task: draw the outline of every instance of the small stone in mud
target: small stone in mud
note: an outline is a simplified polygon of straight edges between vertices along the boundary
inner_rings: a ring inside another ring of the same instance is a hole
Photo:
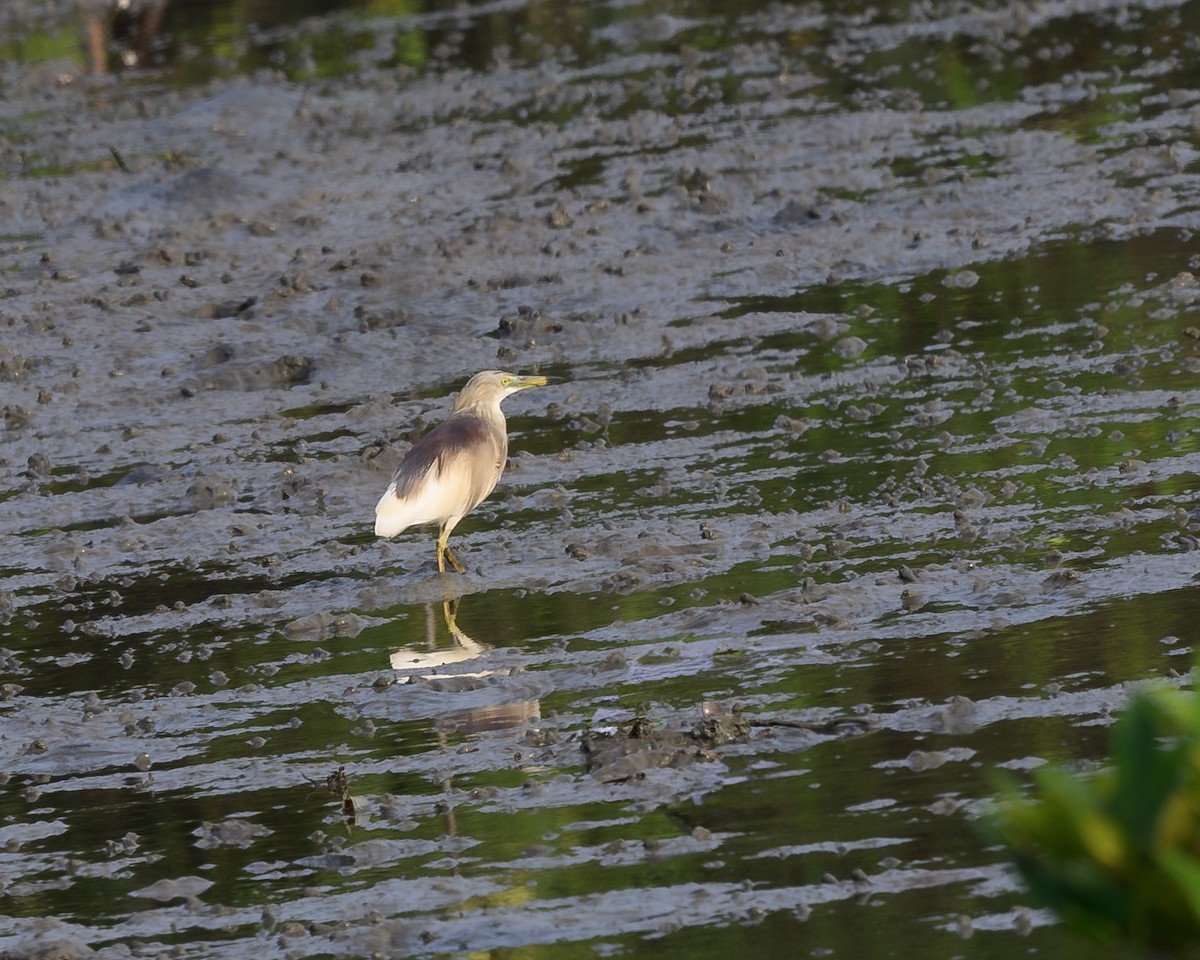
[[[979,535],[976,527],[962,514],[956,511],[955,516],[955,526],[957,536],[966,543],[972,543],[976,541]]]
[[[904,761],[904,765],[916,772],[922,772],[938,768],[948,761],[947,755],[939,751],[929,751],[913,750]]]
[[[976,487],[972,486],[958,496],[956,502],[959,508],[965,509],[970,508],[976,508],[985,505],[992,499],[990,495],[980,490]]]
[[[628,667],[628,661],[621,653],[614,651],[597,664],[595,668],[596,671],[623,670]]]
[[[832,349],[835,354],[843,359],[851,359],[860,355],[867,349],[867,342],[857,336],[849,336],[840,340],[834,345]]]
[[[40,451],[29,456],[27,460],[27,469],[26,476],[31,479],[44,478],[49,477],[52,472],[51,462],[48,456]]]
[[[813,204],[791,199],[780,210],[776,212],[772,218],[773,223],[780,226],[793,226],[810,224],[822,220],[821,211]]]
[[[977,285],[981,277],[974,271],[969,269],[965,269],[946,276],[943,280],[943,285],[950,288],[964,289],[968,289]]]
[[[1079,582],[1080,579],[1079,574],[1072,570],[1060,570],[1049,575],[1042,583],[1043,589],[1049,590],[1062,588]]]
[[[638,663],[645,665],[658,664],[672,662],[678,660],[681,655],[679,648],[673,645],[669,645],[661,650],[654,650],[644,655],[638,659]]]
[[[55,933],[40,932],[26,942],[18,942],[7,947],[3,956],[9,960],[84,960],[101,956],[85,942],[65,932],[61,934]]]
[[[901,593],[901,605],[904,610],[908,612],[916,612],[923,608],[927,602],[926,598],[920,594],[906,589]]]
[[[835,558],[842,558],[849,552],[852,546],[851,542],[844,540],[837,539],[829,541],[826,545],[826,549],[831,556]]]
[[[236,500],[236,486],[231,482],[201,476],[192,481],[187,490],[188,496],[192,503],[193,509],[197,511],[227,506]]]
[[[116,486],[135,485],[161,481],[169,472],[161,466],[148,464],[142,464],[132,469],[117,481]]]
[[[548,225],[556,229],[570,227],[574,222],[572,215],[564,203],[560,203],[551,213],[547,215],[546,221]]]
[[[734,742],[746,742],[750,737],[750,723],[740,712],[735,714],[705,717],[694,725],[691,732],[692,737],[699,743],[710,748]]]
[[[976,728],[977,705],[969,698],[959,695],[952,696],[946,706],[930,714],[929,718],[934,728],[950,734],[965,734],[973,732]]]
[[[774,422],[775,427],[790,433],[794,437],[799,437],[809,429],[811,422],[805,419],[797,419],[789,417],[785,415],[780,415]]]
[[[224,300],[206,305],[200,309],[199,316],[203,319],[221,319],[245,315],[254,307],[257,301],[256,297],[251,296]],[[233,348],[227,348],[231,354]],[[225,359],[229,359],[228,355]]]
[[[212,848],[226,845],[247,848],[255,838],[270,835],[273,831],[264,826],[240,819],[233,819],[220,823],[204,822],[192,832],[198,838],[196,846],[203,848]]]
[[[351,613],[337,615],[326,612],[319,612],[294,620],[285,626],[284,631],[288,638],[294,640],[317,640],[335,637],[346,637],[351,638],[358,635],[366,625],[363,619]]]

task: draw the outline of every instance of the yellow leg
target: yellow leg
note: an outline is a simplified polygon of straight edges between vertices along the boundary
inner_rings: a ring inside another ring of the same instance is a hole
[[[459,574],[465,574],[466,572],[465,568],[459,561],[451,549],[446,545],[443,552],[445,557]]]
[[[437,541],[437,559],[439,572],[445,572],[445,563],[447,559],[455,570],[464,575],[466,571],[448,545],[449,528],[442,528]]]

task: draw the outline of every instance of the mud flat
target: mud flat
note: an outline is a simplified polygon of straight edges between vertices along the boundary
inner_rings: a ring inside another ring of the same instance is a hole
[[[537,8],[503,3],[395,18],[346,11],[243,33],[236,45],[177,43],[159,69],[94,75],[83,58],[0,57],[0,718],[0,952],[15,956],[448,956],[549,946],[583,956],[697,956],[697,949],[882,956],[895,949],[991,957],[1086,950],[1027,903],[1015,879],[971,827],[1003,770],[1014,777],[1045,761],[1102,761],[1107,725],[1133,683],[1187,673],[1195,641],[1200,314],[1195,11],[1188,5],[1065,3],[973,10],[928,3],[919,22],[896,10],[681,4],[661,13],[619,3]],[[436,574],[431,533],[375,542],[370,510],[408,444],[448,411],[450,394],[478,369],[550,373],[566,382],[509,401],[511,464],[496,495],[454,533],[466,576]],[[72,9],[5,12],[13,36],[75,35]],[[255,54],[274,68],[186,84],[180,73],[224,75]]]

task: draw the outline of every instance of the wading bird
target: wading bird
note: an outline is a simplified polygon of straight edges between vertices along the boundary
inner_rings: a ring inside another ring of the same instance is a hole
[[[521,376],[499,371],[483,371],[470,378],[457,398],[447,419],[420,439],[408,451],[376,507],[375,535],[389,538],[414,525],[437,522],[440,526],[437,541],[437,563],[439,572],[444,572],[446,559],[460,573],[466,572],[447,544],[449,535],[460,520],[490,494],[506,467],[508,443],[507,426],[500,404],[506,397],[522,389],[546,385],[549,381],[545,376]]]

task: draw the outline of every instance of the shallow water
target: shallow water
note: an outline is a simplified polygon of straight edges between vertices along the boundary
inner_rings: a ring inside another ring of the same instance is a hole
[[[0,684],[0,945],[15,957],[58,942],[63,955],[324,956],[686,956],[749,949],[765,955],[1092,955],[1037,909],[973,825],[1004,775],[1020,778],[1038,763],[1103,759],[1108,727],[1132,683],[1187,672],[1195,642],[1200,347],[1193,5],[1066,3],[1036,7],[767,5],[491,4],[442,10],[351,3],[282,20],[250,3],[170,5],[158,34],[122,34],[99,60],[80,41],[87,24],[52,9],[9,8],[1,84],[0,371]],[[467,575],[437,575],[428,531],[376,542],[370,510],[408,443],[447,412],[450,396],[474,370],[498,366],[564,379],[508,401],[511,463],[495,495],[454,532]]]

